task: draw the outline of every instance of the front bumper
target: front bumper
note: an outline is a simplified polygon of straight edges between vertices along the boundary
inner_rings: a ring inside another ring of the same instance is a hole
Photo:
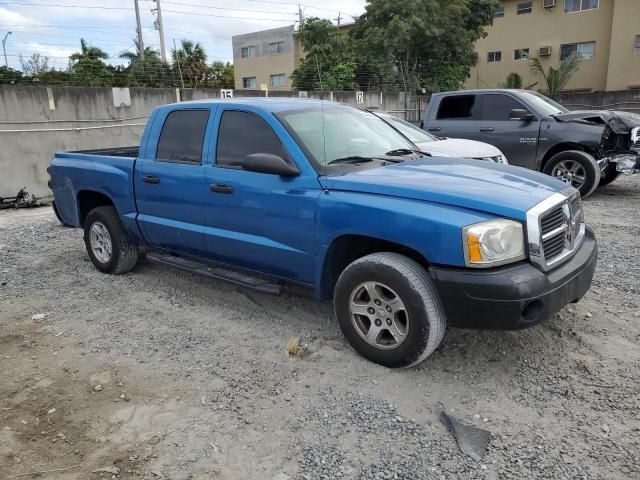
[[[576,251],[572,258],[556,268],[547,272],[542,272],[529,263],[522,262],[514,265],[488,270],[452,269],[448,268],[432,267],[429,271],[439,293],[450,325],[458,327],[488,329],[517,329],[529,327],[545,321],[569,303],[574,303],[581,299],[590,288],[597,261],[597,244],[593,232],[587,228],[582,246]]]

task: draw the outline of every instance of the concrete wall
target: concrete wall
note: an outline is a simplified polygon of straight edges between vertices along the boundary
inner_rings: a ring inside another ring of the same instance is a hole
[[[0,197],[13,197],[22,187],[39,197],[47,197],[51,193],[47,186],[48,177],[45,171],[56,151],[88,149],[138,145],[148,116],[156,106],[174,102],[220,97],[220,91],[213,89],[118,89],[104,88],[0,86]],[[382,108],[400,117],[415,121],[420,118],[420,112],[415,95],[405,101],[404,93],[390,93],[366,92],[361,107]],[[308,98],[320,98],[356,104],[356,92],[308,92]],[[286,91],[260,91],[236,90],[233,94],[237,97],[266,96],[300,97],[305,93]]]
[[[138,145],[148,116],[156,106],[174,102],[220,97],[220,91],[213,89],[119,89],[101,88],[0,86],[0,197],[12,197],[23,187],[40,198],[50,196],[46,168],[56,151],[101,148]],[[364,92],[361,104],[357,102],[357,92],[322,92],[262,91],[235,90],[235,97],[304,97],[337,101],[363,107],[378,108],[410,121],[419,122],[428,100],[427,96],[406,95],[402,92]],[[559,95],[556,99],[571,109],[605,108],[630,111],[640,113],[640,91],[624,91]]]

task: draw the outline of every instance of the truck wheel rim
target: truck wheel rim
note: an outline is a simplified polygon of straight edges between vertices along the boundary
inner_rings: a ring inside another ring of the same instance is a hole
[[[110,235],[106,227],[100,222],[94,222],[90,229],[90,244],[92,252],[99,262],[103,263],[107,263],[111,260],[112,252],[112,244]]]
[[[554,168],[551,174],[564,182],[578,189],[582,187],[586,180],[586,173],[584,167],[579,162],[571,160],[564,160],[557,164]]]
[[[385,350],[397,348],[406,340],[409,328],[409,316],[404,304],[399,295],[385,284],[378,282],[370,281],[358,285],[351,294],[349,307],[352,324],[360,336],[370,345],[376,348]]]

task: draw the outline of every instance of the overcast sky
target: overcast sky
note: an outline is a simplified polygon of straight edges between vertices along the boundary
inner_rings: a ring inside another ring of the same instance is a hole
[[[14,33],[7,38],[6,51],[10,67],[19,68],[18,54],[29,57],[33,52],[50,57],[50,66],[66,68],[69,55],[78,49],[81,36],[92,45],[100,47],[112,57],[109,62],[114,64],[125,63],[117,56],[124,50],[134,51],[135,25],[134,0],[22,0],[8,1],[0,0],[0,41],[9,30]],[[294,24],[298,19],[298,8],[296,0],[161,0],[167,55],[172,47],[172,41],[186,38],[200,42],[205,47],[209,62],[216,60],[232,60],[231,36],[244,33]],[[317,1],[307,0],[302,6],[305,17],[314,16],[335,20],[340,12],[344,23],[352,21],[352,15],[363,14],[366,0],[327,0]],[[151,11],[155,6],[154,0],[139,0],[143,33],[145,45],[159,49],[159,34],[154,28],[155,18]]]

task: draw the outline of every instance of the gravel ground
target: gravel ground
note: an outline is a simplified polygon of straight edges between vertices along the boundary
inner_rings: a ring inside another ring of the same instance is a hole
[[[31,472],[43,472],[42,477],[69,480],[100,478],[188,480],[193,479],[500,479],[504,478],[593,479],[640,479],[640,266],[640,176],[622,178],[585,201],[587,216],[599,239],[600,259],[592,289],[579,304],[569,306],[544,325],[516,333],[449,329],[438,351],[417,368],[394,371],[369,363],[355,354],[341,337],[329,304],[317,304],[307,293],[289,289],[280,297],[271,297],[144,263],[123,276],[106,276],[94,269],[85,253],[81,231],[61,228],[48,208],[0,213],[0,478],[7,479]],[[443,407],[462,422],[491,431],[488,451],[480,463],[463,454],[438,418]],[[290,359],[283,352],[290,336],[301,336],[303,351]]]

